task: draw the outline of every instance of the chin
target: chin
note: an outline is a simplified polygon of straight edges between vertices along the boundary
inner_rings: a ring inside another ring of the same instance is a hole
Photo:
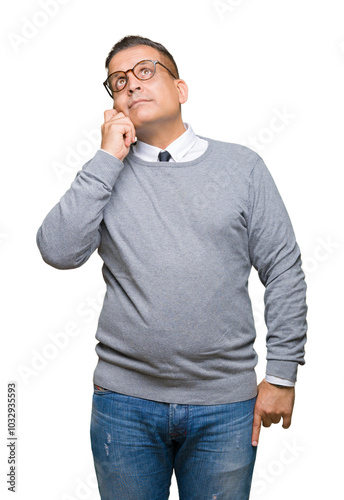
[[[142,113],[143,114],[138,114],[134,116],[130,116],[130,118],[134,125],[135,129],[139,130],[138,129],[143,127],[151,123],[153,123],[157,120],[156,117],[154,117],[148,114]]]

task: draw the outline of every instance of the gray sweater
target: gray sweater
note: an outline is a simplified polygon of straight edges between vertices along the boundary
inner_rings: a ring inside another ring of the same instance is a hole
[[[100,150],[77,174],[70,188],[47,215],[37,233],[37,243],[45,262],[58,269],[72,269],[83,265],[97,248],[103,263],[103,275],[106,285],[106,293],[96,332],[98,361],[94,374],[95,384],[123,394],[169,403],[211,405],[247,400],[257,395],[256,369],[257,355],[253,347],[256,335],[247,281],[253,265],[265,289],[265,319],[267,327],[267,374],[295,381],[298,364],[304,364],[304,347],[306,340],[306,287],[299,249],[288,214],[272,178],[260,156],[245,146],[205,138],[210,145],[197,160],[175,163],[145,161],[130,153],[123,162]]]

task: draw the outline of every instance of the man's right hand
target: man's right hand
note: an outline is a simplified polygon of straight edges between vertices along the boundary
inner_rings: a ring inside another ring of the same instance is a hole
[[[129,152],[130,146],[135,140],[136,132],[132,121],[121,112],[118,112],[114,109],[104,111],[104,123],[101,127],[102,136],[101,149],[105,150],[122,161],[123,161]]]

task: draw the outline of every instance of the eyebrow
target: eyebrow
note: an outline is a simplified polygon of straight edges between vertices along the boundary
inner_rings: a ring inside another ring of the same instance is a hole
[[[131,69],[133,69],[134,66],[140,62],[143,61],[149,60],[150,61],[155,59],[144,58],[142,59],[141,59],[135,63],[132,67],[127,69],[128,70],[116,70],[110,73],[111,74],[119,72],[123,72],[125,73]]]

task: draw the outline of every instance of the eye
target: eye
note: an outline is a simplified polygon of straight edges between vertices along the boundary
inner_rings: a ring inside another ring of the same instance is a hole
[[[122,77],[121,77],[116,80],[116,88],[119,89],[123,88],[125,86],[126,82],[126,78]]]
[[[151,76],[152,72],[152,69],[148,67],[142,67],[144,68],[140,68],[139,73],[140,77],[144,78],[147,77]]]

